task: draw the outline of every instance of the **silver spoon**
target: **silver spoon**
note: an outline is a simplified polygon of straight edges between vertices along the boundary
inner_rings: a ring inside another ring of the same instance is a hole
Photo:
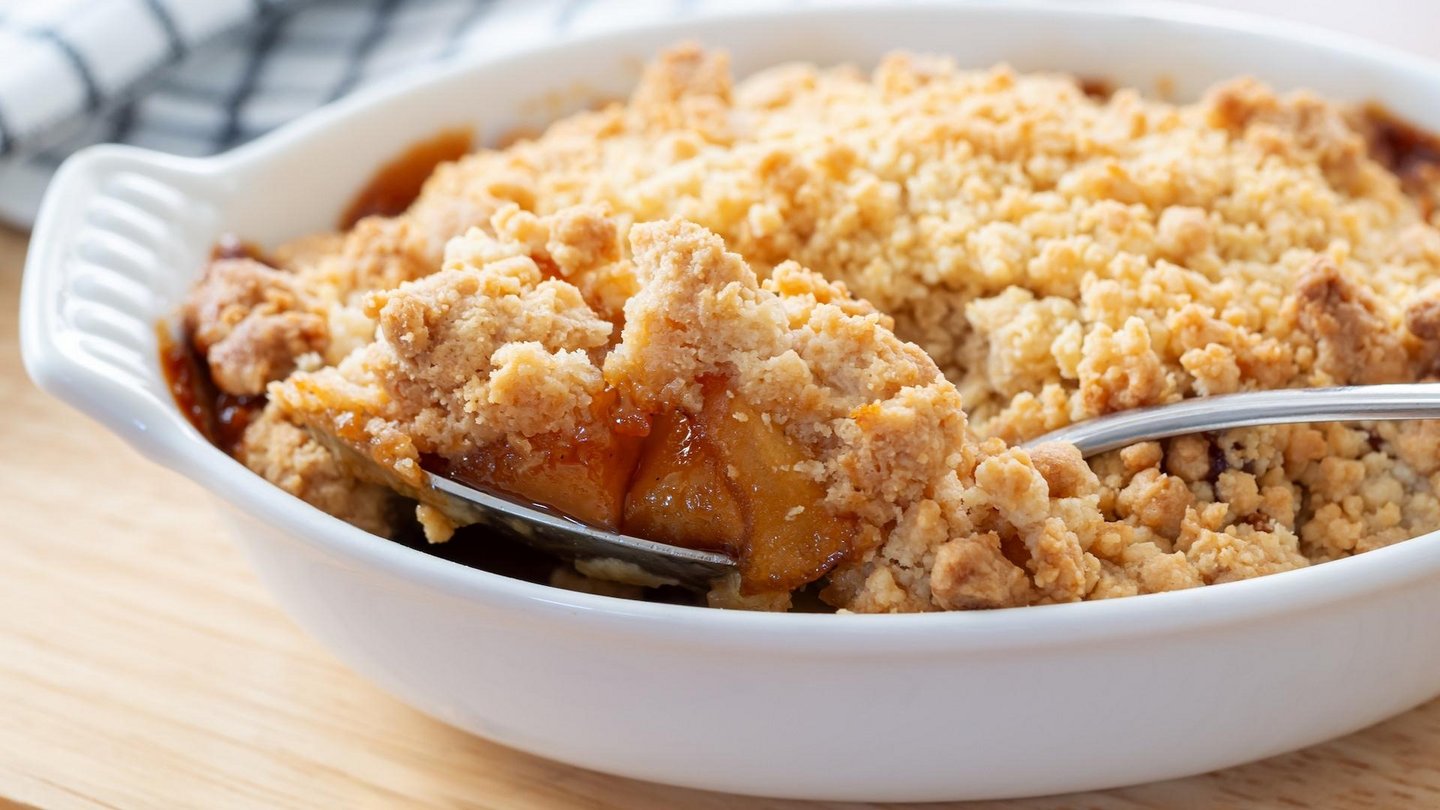
[[[438,474],[425,472],[435,497],[445,501],[443,508],[432,499],[426,499],[459,524],[480,523],[504,530],[536,548],[566,560],[615,560],[628,567],[620,570],[608,569],[612,577],[640,585],[670,584],[705,590],[718,578],[736,570],[736,561],[723,554],[696,550],[643,539],[595,527],[501,493],[475,489]]]
[[[421,489],[413,486],[363,452],[324,431],[311,428],[310,435],[333,452],[352,473],[435,508],[458,526],[478,524],[495,528],[539,550],[570,561],[611,560],[606,569],[607,577],[642,585],[671,584],[706,591],[715,580],[736,570],[736,561],[723,554],[702,551],[651,541],[591,526],[550,509],[501,492],[476,489],[439,474],[425,472],[428,488]]]
[[[1144,441],[1217,430],[1277,424],[1381,420],[1440,419],[1440,383],[1417,383],[1258,391],[1190,399],[1181,402],[1120,412],[1062,428],[1026,442],[1026,449],[1052,440],[1076,444],[1084,458]]]
[[[1440,418],[1440,383],[1272,390],[1190,399],[1176,403],[1121,412],[1068,426],[1022,444],[1028,449],[1049,441],[1073,442],[1085,458],[1143,441],[1216,430],[1266,425],[1339,421]],[[363,454],[319,430],[314,435],[366,478],[386,484],[439,510],[459,525],[480,524],[496,527],[541,550],[569,560],[617,560],[633,572],[635,581],[648,580],[648,584],[668,583],[704,590],[716,579],[736,570],[736,562],[726,555],[673,546],[590,526],[505,494],[476,489],[427,471],[429,490],[417,491]]]

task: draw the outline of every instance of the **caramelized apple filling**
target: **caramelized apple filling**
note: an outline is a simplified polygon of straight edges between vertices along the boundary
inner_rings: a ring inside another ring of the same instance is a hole
[[[423,461],[427,469],[480,489],[496,489],[554,509],[583,522],[610,530],[618,530],[622,527],[628,485],[642,442],[641,438],[613,432],[591,431],[577,436],[547,436],[531,441],[523,451],[504,443],[479,448],[453,459],[436,458]]]
[[[856,533],[853,519],[837,517],[825,504],[825,486],[798,470],[812,456],[719,382],[707,383],[704,408],[696,415],[671,410],[648,418],[648,435],[638,435],[638,420],[616,421],[611,430],[590,430],[573,437],[553,435],[531,440],[523,451],[504,443],[481,447],[452,459],[435,456],[421,458],[424,468],[481,489],[498,490],[553,509],[591,525],[677,546],[727,553],[738,561],[742,594],[788,591],[820,578],[846,556]]]
[[[727,552],[739,560],[743,594],[788,591],[820,578],[846,556],[856,532],[853,520],[836,517],[825,504],[826,487],[797,469],[813,457],[754,409],[720,385],[707,384],[704,408],[696,417],[673,412],[659,418],[641,456],[625,505],[625,527],[628,533],[676,545]]]

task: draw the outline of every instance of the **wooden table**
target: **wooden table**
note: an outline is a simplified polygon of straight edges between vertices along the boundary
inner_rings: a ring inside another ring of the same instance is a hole
[[[502,748],[431,720],[357,678],[294,627],[270,600],[213,519],[207,497],[195,484],[147,462],[105,432],[34,388],[22,371],[17,344],[17,305],[24,236],[0,230],[0,573],[0,798],[41,807],[300,807],[415,806],[534,808],[812,808],[810,804],[746,799],[663,787],[587,772]],[[1440,700],[1374,728],[1309,750],[1206,776],[1096,794],[972,806],[1017,808],[1282,807],[1440,807]]]

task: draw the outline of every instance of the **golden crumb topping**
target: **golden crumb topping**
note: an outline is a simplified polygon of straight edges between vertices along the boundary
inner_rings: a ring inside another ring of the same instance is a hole
[[[629,100],[562,119],[538,136],[439,166],[405,214],[364,219],[344,234],[306,239],[276,251],[272,267],[248,260],[218,260],[191,298],[186,320],[219,388],[235,395],[269,389],[271,404],[244,450],[259,472],[335,514],[359,514],[302,428],[349,442],[413,487],[424,467],[503,487],[612,527],[641,526],[668,541],[725,547],[742,558],[742,579],[718,585],[711,601],[731,606],[784,608],[790,588],[816,581],[831,605],[867,612],[993,607],[1133,595],[1253,577],[1357,553],[1440,527],[1440,429],[1430,423],[1278,426],[1144,443],[1085,462],[1072,447],[1015,445],[1070,422],[1126,409],[1241,390],[1425,380],[1440,360],[1440,236],[1418,191],[1372,156],[1374,128],[1356,111],[1303,92],[1282,96],[1247,78],[1226,82],[1189,105],[1150,100],[1126,89],[1097,100],[1068,75],[962,70],[946,59],[894,53],[872,71],[785,64],[734,83],[725,55],[682,44],[655,58]],[[263,449],[264,436],[301,451],[294,466]],[[663,506],[679,497],[702,518],[687,523]],[[421,523],[438,539],[451,527],[427,510]]]

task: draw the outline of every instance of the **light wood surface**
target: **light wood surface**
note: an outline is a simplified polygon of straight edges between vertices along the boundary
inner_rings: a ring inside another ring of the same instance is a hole
[[[662,787],[582,771],[495,746],[429,719],[357,678],[294,627],[269,599],[212,517],[206,494],[189,481],[150,464],[96,426],[34,388],[21,368],[17,343],[17,300],[25,238],[0,228],[0,572],[0,799],[42,807],[221,807],[740,808],[741,810],[832,806],[748,799]],[[1440,807],[1440,705],[1439,701],[1345,739],[1252,765],[1200,777],[1107,792],[973,807],[1119,809],[1205,807]]]

